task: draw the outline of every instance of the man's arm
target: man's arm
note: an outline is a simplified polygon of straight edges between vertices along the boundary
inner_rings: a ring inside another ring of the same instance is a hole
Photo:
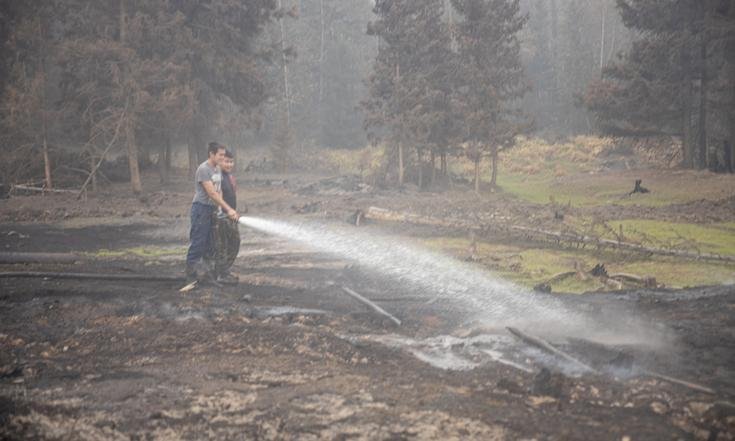
[[[227,213],[228,217],[235,221],[238,219],[238,215],[236,211],[229,206],[224,200],[220,194],[215,190],[214,185],[212,181],[202,181],[201,184],[208,195],[216,204],[222,208],[225,213]]]

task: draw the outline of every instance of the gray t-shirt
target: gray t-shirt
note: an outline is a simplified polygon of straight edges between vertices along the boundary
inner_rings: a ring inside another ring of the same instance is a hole
[[[204,161],[198,168],[195,174],[195,195],[193,201],[195,203],[200,203],[215,206],[215,202],[211,200],[202,185],[202,182],[210,181],[213,183],[215,191],[221,195],[221,187],[222,175],[219,166],[211,167],[208,161]]]

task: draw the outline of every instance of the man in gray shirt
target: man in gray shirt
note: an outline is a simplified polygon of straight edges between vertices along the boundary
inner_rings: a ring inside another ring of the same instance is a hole
[[[192,202],[191,215],[190,244],[186,260],[186,270],[187,282],[190,283],[198,279],[196,268],[197,263],[204,257],[210,253],[212,245],[211,238],[213,215],[218,206],[231,220],[238,220],[239,214],[223,200],[221,193],[222,174],[219,166],[224,159],[225,147],[213,141],[208,148],[208,159],[198,167],[195,176],[195,195]]]

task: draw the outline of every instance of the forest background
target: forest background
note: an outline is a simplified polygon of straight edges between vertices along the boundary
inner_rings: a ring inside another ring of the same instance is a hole
[[[409,180],[423,187],[448,173],[447,160],[473,161],[475,190],[480,190],[480,162],[492,158],[491,186],[495,187],[497,154],[532,136],[551,143],[580,135],[611,136],[618,140],[648,143],[673,154],[676,166],[733,172],[735,138],[735,6],[731,0],[438,0],[417,2],[405,0],[282,0],[140,1],[132,0],[23,2],[7,0],[0,3],[2,51],[0,55],[2,184],[41,182],[46,187],[78,185],[80,180],[96,187],[98,178],[130,180],[133,192],[142,192],[140,168],[157,166],[163,182],[175,164],[195,168],[208,141],[215,138],[241,152],[265,147],[275,169],[297,168],[312,152],[380,145],[382,150],[366,161],[376,164],[379,183],[394,184]],[[412,54],[410,43],[436,53]],[[403,88],[379,89],[397,79]],[[401,64],[416,74],[400,73]],[[481,93],[486,101],[471,102]],[[508,84],[513,90],[499,93]]]

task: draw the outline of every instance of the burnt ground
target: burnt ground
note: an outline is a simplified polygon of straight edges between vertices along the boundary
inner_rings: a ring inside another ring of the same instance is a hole
[[[0,439],[617,439],[696,439],[727,440],[735,438],[735,287],[725,286],[674,291],[644,290],[576,296],[554,295],[573,309],[608,316],[631,310],[668,334],[669,344],[658,348],[595,344],[582,335],[552,340],[559,347],[598,370],[586,374],[517,340],[501,328],[475,327],[460,321],[442,305],[426,304],[425,299],[350,263],[250,231],[243,231],[244,244],[234,269],[242,281],[237,287],[204,287],[188,293],[178,293],[179,285],[168,282],[100,282],[42,279],[0,278]],[[1,207],[0,250],[34,252],[88,252],[75,264],[3,264],[0,271],[30,270],[172,275],[181,272],[181,256],[174,253],[145,257],[98,252],[145,247],[177,250],[186,244],[188,195],[164,189],[141,201],[111,197],[75,205],[61,198],[28,197]],[[291,213],[318,198],[320,207],[311,216],[339,218],[369,201],[363,194],[293,195],[288,186],[269,183],[245,195],[254,213]],[[341,284],[370,297],[404,322],[399,328],[342,293]],[[714,395],[649,375],[648,370],[715,389]],[[404,195],[377,195],[369,200],[380,206],[399,205]],[[513,213],[518,207],[498,203],[495,209]],[[543,337],[546,331],[530,327],[526,331]]]

